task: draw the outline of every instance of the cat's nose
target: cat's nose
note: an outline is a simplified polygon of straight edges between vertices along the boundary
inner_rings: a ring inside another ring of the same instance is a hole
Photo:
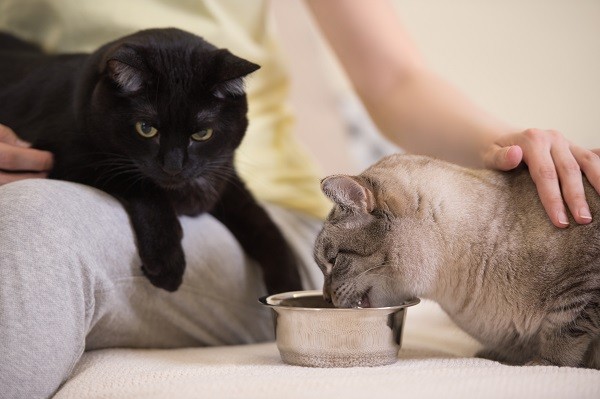
[[[171,176],[175,176],[181,173],[183,169],[184,159],[184,155],[182,151],[178,148],[174,148],[169,151],[164,155],[161,166],[163,171],[167,174]]]

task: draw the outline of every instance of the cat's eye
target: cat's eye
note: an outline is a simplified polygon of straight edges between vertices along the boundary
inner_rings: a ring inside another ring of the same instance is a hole
[[[154,137],[158,134],[158,130],[147,122],[139,121],[140,122],[136,122],[135,126],[137,133],[141,136],[145,138],[150,138]]]
[[[197,132],[191,135],[191,139],[195,141],[204,141],[208,140],[212,137],[213,133],[213,129],[209,128],[208,129],[204,129]]]

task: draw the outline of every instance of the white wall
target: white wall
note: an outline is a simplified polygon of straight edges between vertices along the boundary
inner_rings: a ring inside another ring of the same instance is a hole
[[[400,15],[431,66],[466,92],[488,110],[523,127],[555,128],[577,142],[588,147],[600,147],[600,0],[595,0],[394,0]]]

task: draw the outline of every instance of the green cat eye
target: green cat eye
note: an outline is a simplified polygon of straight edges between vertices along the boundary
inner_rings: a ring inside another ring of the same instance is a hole
[[[191,135],[192,140],[197,141],[205,141],[211,138],[213,134],[213,129],[209,128],[208,129],[204,129],[197,132]]]
[[[157,135],[158,134],[158,130],[146,122],[138,121],[135,126],[137,133],[141,136],[145,138],[151,138]]]

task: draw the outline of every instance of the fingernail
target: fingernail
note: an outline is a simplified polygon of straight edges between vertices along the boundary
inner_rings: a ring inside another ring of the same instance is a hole
[[[591,220],[592,218],[591,214],[589,210],[589,209],[584,207],[579,210],[579,214],[580,218],[585,219]]]
[[[559,223],[563,225],[569,225],[569,221],[567,216],[565,212],[563,211],[559,211],[557,214]]]

